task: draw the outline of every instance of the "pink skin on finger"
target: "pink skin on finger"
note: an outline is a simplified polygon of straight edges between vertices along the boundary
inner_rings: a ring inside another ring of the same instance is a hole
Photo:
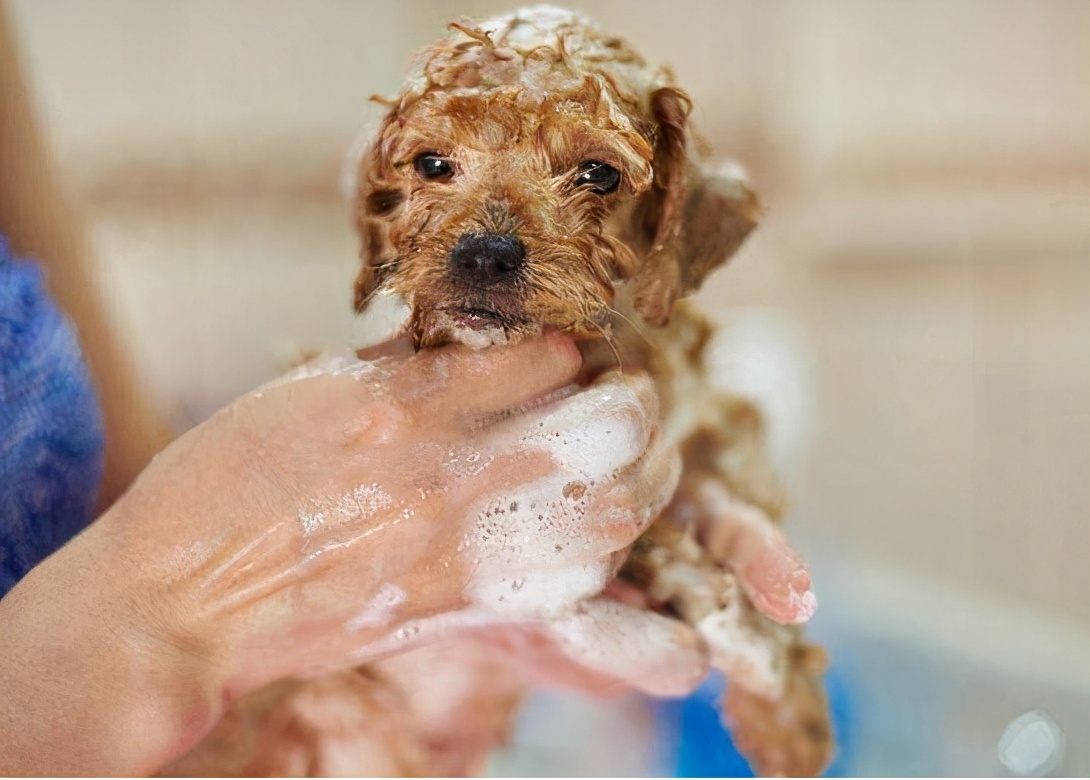
[[[771,619],[784,624],[798,624],[809,620],[817,606],[809,572],[804,562],[791,548],[783,535],[760,509],[730,495],[720,484],[709,481],[701,485],[697,497],[702,512],[713,520],[705,531],[705,541],[715,557],[735,572],[756,608]]]
[[[781,537],[749,562],[740,573],[741,580],[754,605],[769,618],[784,624],[796,624],[805,622],[811,618],[817,608],[817,601],[811,587],[810,575],[804,563]]]
[[[647,609],[651,606],[649,599],[645,592],[634,584],[621,580],[613,580],[602,593],[603,597],[610,598],[618,602],[637,609]]]

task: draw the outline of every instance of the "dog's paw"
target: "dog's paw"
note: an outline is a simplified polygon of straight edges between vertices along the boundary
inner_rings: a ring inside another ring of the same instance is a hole
[[[826,769],[834,756],[835,744],[829,708],[821,680],[826,664],[824,651],[814,645],[800,645],[792,648],[783,693],[777,697],[765,697],[739,686],[730,686],[725,701],[725,719],[736,745],[749,762],[757,775],[768,777],[816,777]]]

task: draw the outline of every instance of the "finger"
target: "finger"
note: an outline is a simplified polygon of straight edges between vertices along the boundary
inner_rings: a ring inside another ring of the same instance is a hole
[[[625,483],[631,483],[633,500],[640,511],[639,533],[643,533],[666,508],[676,492],[683,470],[683,459],[677,447],[663,436],[656,432],[644,456],[618,478],[619,487]]]
[[[614,480],[594,489],[592,500],[597,527],[594,533],[612,550],[627,548],[648,529],[669,503],[680,481],[683,464],[680,452],[656,433],[652,438],[648,448],[638,460],[616,476]]]
[[[361,636],[355,636],[351,627],[339,638],[336,644],[327,649],[338,659],[336,666],[340,668],[368,663],[387,656],[407,652],[416,648],[460,634],[497,625],[504,622],[504,618],[494,613],[474,607],[467,607],[454,611],[437,613],[401,622],[397,628],[384,633],[377,639],[365,630],[356,629]],[[299,676],[318,676],[335,668],[324,664],[307,670]]]
[[[411,340],[406,336],[399,336],[384,342],[357,350],[356,355],[359,360],[367,362],[383,358],[410,358],[416,353]]]
[[[759,631],[746,616],[741,604],[736,600],[725,608],[708,614],[696,624],[695,629],[707,643],[711,665],[724,674],[729,682],[770,699],[778,696],[782,693],[785,645],[766,631]]]
[[[591,539],[595,545],[596,554],[601,555],[629,548],[660,516],[680,478],[682,467],[681,454],[671,452],[657,457],[659,462],[652,467],[641,465],[639,471],[620,478],[616,483],[606,486],[601,494],[591,493],[587,503],[589,516],[594,517],[595,525]]]
[[[508,566],[496,567],[496,561],[492,560],[480,566],[466,587],[465,596],[475,605],[485,608],[491,613],[511,619],[545,619],[570,614],[574,606],[597,595],[606,587],[613,572],[608,562],[603,562],[549,569],[545,568],[518,576],[512,574]]]
[[[613,481],[622,470],[639,460],[644,454],[658,423],[658,400],[653,383],[644,375],[620,378],[589,387],[559,402],[520,417],[508,424],[524,430],[519,445],[524,449],[538,449],[546,451],[562,469],[594,482]]]
[[[808,621],[816,609],[817,603],[808,569],[800,557],[791,549],[783,535],[759,508],[733,497],[722,485],[709,480],[700,486],[697,497],[708,518],[702,533],[704,544],[713,557],[737,575],[755,607],[771,619],[784,624],[796,624]]]
[[[477,351],[458,346],[423,352],[402,364],[392,379],[392,394],[407,405],[427,405],[428,412],[447,419],[473,419],[524,404],[569,384],[577,375],[582,363],[581,355],[569,337],[557,333],[549,333],[541,337],[526,340],[510,346],[497,346]]]
[[[337,350],[326,350],[309,359],[282,375],[258,387],[256,391],[261,392],[270,390],[281,385],[313,377],[337,373],[346,367],[358,363],[356,353],[352,350],[345,348]]]
[[[613,481],[591,480],[546,462],[548,472],[527,483],[528,470],[534,468],[536,452],[498,458],[488,467],[494,490],[487,499],[468,508],[471,525],[463,540],[463,550],[474,550],[477,577],[485,580],[522,581],[522,574],[536,573],[545,577],[544,585],[558,595],[560,570],[582,571],[588,578],[603,562],[611,575],[611,557],[627,550],[663,510],[680,478],[681,458],[672,448],[664,447],[660,453],[657,439],[647,453],[648,463],[634,467]],[[521,604],[533,588],[527,588],[527,592],[511,599],[510,605]],[[509,471],[514,470],[523,476],[517,480]]]
[[[650,598],[646,592],[635,584],[622,579],[614,579],[603,592],[602,596],[631,607],[638,609],[648,609],[651,605]]]
[[[516,423],[525,430],[503,447],[507,451],[490,462],[490,476],[496,488],[485,501],[470,506],[469,515],[476,518],[464,544],[481,552],[477,557],[480,576],[516,578],[523,573],[546,573],[579,566],[589,567],[630,546],[667,504],[680,476],[681,459],[676,450],[652,436],[650,446],[645,446],[652,423],[645,418],[642,410],[654,407],[654,397],[648,385],[584,391],[560,405],[577,408],[541,411]],[[548,470],[529,482],[526,471],[539,458]],[[627,443],[628,451],[611,443],[610,434],[619,433],[616,439]],[[603,401],[604,393],[627,398]],[[639,398],[649,392],[650,399]]]
[[[795,624],[807,622],[817,610],[817,600],[812,588],[810,575],[803,561],[788,545],[781,535],[778,539],[738,569],[740,579],[755,606],[768,617],[782,624]]]
[[[707,675],[709,662],[706,644],[694,630],[679,621],[651,612],[638,609],[601,596],[585,602],[577,614],[552,622],[549,628],[551,635],[564,656],[577,665],[618,680],[627,686],[655,696],[682,696],[694,691]]]

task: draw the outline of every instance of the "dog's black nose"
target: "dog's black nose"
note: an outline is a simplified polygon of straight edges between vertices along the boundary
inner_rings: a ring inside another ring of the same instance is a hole
[[[504,281],[515,274],[524,264],[526,255],[524,246],[518,238],[512,235],[467,233],[462,236],[450,253],[450,263],[455,274],[465,280],[480,283],[492,283]]]

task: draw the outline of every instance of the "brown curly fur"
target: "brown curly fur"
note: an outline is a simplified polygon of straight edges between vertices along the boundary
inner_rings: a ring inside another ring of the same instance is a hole
[[[693,192],[699,190],[700,169],[688,165],[690,101],[667,69],[651,70],[623,40],[601,33],[579,17],[552,9],[537,9],[474,26],[456,25],[457,35],[421,51],[406,85],[383,122],[360,164],[357,224],[362,238],[363,267],[356,283],[356,309],[360,311],[377,291],[399,295],[413,309],[411,329],[422,347],[452,339],[448,319],[453,304],[493,310],[509,336],[534,332],[546,324],[574,332],[592,331],[608,322],[616,285],[629,279],[637,311],[646,319],[662,325],[674,300],[694,289],[717,261],[711,252],[687,252],[686,242],[716,241],[726,245],[712,248],[733,251],[752,225],[758,207],[748,191],[731,192],[732,208],[718,210],[726,222],[692,237],[683,228]],[[530,258],[517,292],[466,288],[451,278],[447,259],[458,238],[467,231],[517,234]],[[616,166],[623,176],[620,191],[607,199],[572,185],[577,166],[588,159]],[[458,173],[450,182],[424,182],[414,173],[412,160],[424,151],[449,157]]]
[[[716,484],[778,521],[786,506],[781,489],[764,460],[760,413],[744,399],[716,396],[704,379],[703,354],[712,329],[693,309],[675,302],[697,289],[709,273],[726,262],[757,223],[760,207],[741,177],[697,160],[689,120],[691,102],[667,68],[650,68],[629,45],[570,12],[542,6],[477,24],[454,22],[452,35],[419,52],[410,75],[360,160],[355,214],[363,263],[355,287],[355,307],[361,312],[377,294],[397,296],[409,306],[408,328],[418,348],[458,341],[479,345],[516,339],[551,326],[582,338],[588,374],[620,364],[623,371],[649,371],[660,387],[666,429],[683,442],[685,473],[673,503],[635,547],[621,576],[639,586],[655,606],[694,625],[711,614],[768,652],[767,668],[754,670],[754,660],[730,647],[720,647],[715,663],[732,679],[725,711],[737,742],[761,775],[819,774],[831,759],[833,740],[823,688],[824,652],[804,642],[800,630],[775,624],[757,612],[735,581],[715,540],[716,508],[699,499],[703,485]],[[385,697],[366,690],[356,696],[362,729],[369,718],[397,725],[398,736],[385,742],[386,755],[355,764],[354,773],[459,774],[481,771],[486,753],[505,733],[525,684],[488,647],[467,640],[424,652],[429,681],[413,679],[414,655],[375,663],[349,681],[396,689]],[[265,751],[250,738],[248,758],[217,762],[206,744],[173,769],[180,771],[321,773],[328,742],[307,714],[322,680],[281,687],[275,696],[243,703],[208,742],[223,751],[247,728],[287,733],[307,756],[269,768]],[[516,235],[525,248],[525,264],[512,284],[472,284],[451,271],[450,252],[465,233]],[[621,173],[619,190],[599,195],[573,183],[579,166],[588,159],[608,163]],[[448,181],[425,180],[414,171],[413,158],[425,152],[440,154],[455,167]],[[435,709],[431,681],[448,674],[461,680],[464,689]],[[751,684],[755,670],[765,684]]]

